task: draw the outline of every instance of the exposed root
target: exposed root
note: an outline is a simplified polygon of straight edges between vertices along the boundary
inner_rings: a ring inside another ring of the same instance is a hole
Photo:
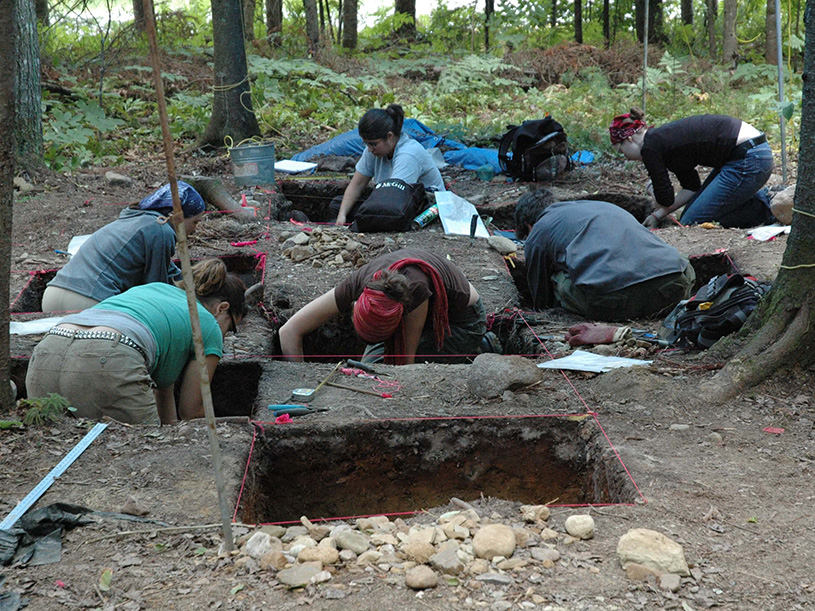
[[[706,399],[714,403],[720,403],[733,398],[748,388],[754,386],[767,378],[782,366],[795,360],[801,349],[809,341],[810,319],[809,306],[806,301],[798,310],[790,312],[792,320],[786,325],[783,317],[777,317],[781,320],[767,321],[753,340],[718,373],[708,382],[701,386]]]

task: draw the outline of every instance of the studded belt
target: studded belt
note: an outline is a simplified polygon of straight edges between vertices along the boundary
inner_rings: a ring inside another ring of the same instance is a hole
[[[72,338],[78,340],[84,339],[117,340],[118,342],[135,350],[147,361],[147,355],[143,348],[139,345],[131,338],[123,334],[117,332],[103,331],[83,331],[58,327],[54,327],[49,330],[48,334]]]

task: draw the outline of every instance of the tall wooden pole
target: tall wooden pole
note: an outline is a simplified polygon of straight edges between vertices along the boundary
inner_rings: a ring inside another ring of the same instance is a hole
[[[230,552],[234,546],[231,525],[231,516],[227,503],[221,453],[216,428],[216,423],[204,350],[196,297],[182,210],[178,190],[173,151],[173,142],[170,130],[162,79],[153,4],[152,0],[143,0],[152,67],[163,139],[168,176],[173,200],[173,213],[178,240],[178,251],[182,266],[182,273],[188,305],[194,343],[196,361],[200,368],[201,392],[211,449],[221,516],[224,542],[224,551]]]

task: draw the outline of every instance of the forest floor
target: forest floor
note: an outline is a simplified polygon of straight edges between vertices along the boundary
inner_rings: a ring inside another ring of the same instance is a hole
[[[647,350],[653,364],[595,375],[544,370],[540,384],[483,400],[470,393],[471,365],[466,363],[382,367],[393,384],[384,388],[343,376],[333,381],[365,390],[390,391],[391,399],[324,386],[313,405],[331,408],[284,425],[271,424],[266,404],[287,402],[293,388],[316,386],[344,355],[359,353],[346,321],[333,326],[306,346],[313,357],[303,364],[277,360],[276,330],[285,317],[332,286],[352,268],[327,256],[296,264],[284,254],[281,241],[301,228],[268,218],[282,201],[275,194],[256,192],[260,210],[255,221],[239,222],[218,212],[209,213],[191,242],[192,255],[234,257],[247,278],[264,282],[263,300],[234,337],[229,337],[213,387],[218,415],[234,417],[217,425],[235,536],[253,531],[242,523],[283,522],[367,514],[390,513],[394,532],[439,522],[443,513],[462,508],[452,496],[472,505],[482,520],[513,525],[519,545],[511,563],[474,569],[475,563],[419,593],[405,585],[406,560],[382,533],[377,544],[384,557],[367,564],[346,554],[311,586],[290,589],[276,569],[253,563],[241,552],[221,556],[220,517],[207,430],[202,421],[152,429],[111,423],[36,504],[75,503],[98,511],[144,513],[151,523],[131,523],[104,516],[64,533],[60,563],[0,568],[0,609],[18,594],[33,609],[384,609],[536,609],[565,610],[668,609],[789,610],[815,608],[813,490],[815,384],[811,372],[791,368],[724,405],[711,406],[699,389],[722,365],[706,353]],[[71,236],[89,233],[115,219],[124,204],[140,199],[165,181],[160,163],[141,163],[115,169],[134,180],[130,188],[109,185],[102,170],[70,176],[40,175],[14,202],[12,302],[42,270],[58,269]],[[536,364],[571,351],[559,338],[577,318],[558,311],[533,314],[524,308],[523,282],[514,283],[510,266],[482,240],[445,236],[435,225],[418,232],[353,236],[364,259],[403,245],[435,249],[459,264],[482,295],[506,345]],[[0,515],[6,516],[88,432],[89,423],[70,419],[0,432]],[[764,242],[746,239],[745,231],[672,226],[657,234],[688,255],[707,255],[721,273],[732,267],[767,281],[775,278],[787,238]],[[656,530],[682,545],[690,570],[675,592],[661,588],[657,579],[630,580],[615,554],[619,538],[634,527]],[[555,185],[560,196],[610,191],[637,196],[644,181],[640,168],[616,163],[579,168]],[[450,169],[444,172],[454,191],[479,203],[480,210],[509,205],[521,194],[516,184],[477,181],[473,173]],[[236,200],[240,192],[223,160],[183,157],[178,172],[220,176]],[[597,527],[593,539],[576,541],[564,534],[564,520],[574,514],[591,514]],[[552,502],[548,527],[557,533],[546,541],[542,524],[523,524],[520,505]],[[12,352],[18,384],[37,336],[12,336]],[[557,549],[558,562],[542,562],[535,548]],[[450,473],[466,470],[468,486],[456,487]],[[633,321],[634,327],[654,332],[660,320]],[[12,320],[39,319],[43,314],[20,312]],[[322,227],[329,236],[348,232]]]

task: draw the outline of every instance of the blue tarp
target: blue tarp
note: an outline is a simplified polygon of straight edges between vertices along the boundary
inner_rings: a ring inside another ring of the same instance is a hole
[[[429,128],[415,119],[405,119],[402,131],[423,145],[427,149],[444,145],[448,150],[444,154],[444,158],[447,163],[458,165],[470,170],[474,170],[483,165],[487,164],[491,165],[497,174],[501,171],[498,161],[498,149],[486,149],[474,147],[468,147],[462,143],[444,137],[436,134]],[[356,128],[333,138],[321,144],[316,145],[291,157],[296,161],[309,161],[321,156],[335,155],[359,157],[366,148]]]

